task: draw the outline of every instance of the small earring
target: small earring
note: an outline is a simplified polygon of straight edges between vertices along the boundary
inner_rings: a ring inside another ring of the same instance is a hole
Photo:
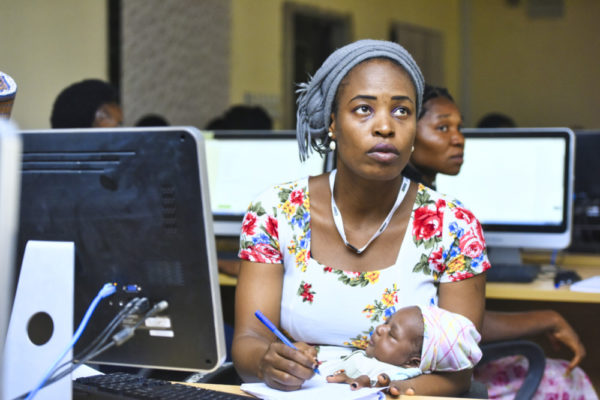
[[[415,146],[414,148],[414,144],[411,149],[411,152],[414,152]]]
[[[333,137],[333,133],[330,129],[328,132],[328,137],[331,138]]]
[[[336,149],[336,142],[333,140],[331,140],[329,144],[329,148],[331,151],[335,151]]]

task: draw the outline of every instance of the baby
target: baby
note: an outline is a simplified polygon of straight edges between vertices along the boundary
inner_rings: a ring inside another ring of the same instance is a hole
[[[339,360],[326,361],[319,368],[321,372],[331,382],[351,382],[353,387],[366,386],[386,386],[390,380],[403,380],[434,371],[456,371],[473,368],[481,358],[482,354],[478,346],[480,335],[471,321],[464,316],[444,310],[435,306],[409,306],[396,311],[385,323],[376,327],[373,331],[366,350],[357,350]]]

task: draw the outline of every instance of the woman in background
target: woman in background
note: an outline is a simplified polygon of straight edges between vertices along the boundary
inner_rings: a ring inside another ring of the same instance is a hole
[[[539,386],[535,399],[598,399],[586,373],[577,366],[585,355],[585,349],[578,336],[565,319],[554,310],[544,310],[514,313],[507,313],[485,310],[482,331],[482,343],[494,341],[515,339],[542,334],[546,334],[554,342],[562,343],[574,352],[570,362],[563,360],[547,359],[544,377]],[[465,139],[461,132],[462,116],[453,99],[446,89],[426,85],[423,100],[423,107],[418,119],[414,150],[404,174],[435,189],[435,178],[438,173],[453,175],[459,174],[463,161]],[[521,356],[510,356],[475,368],[474,378],[487,385],[490,398],[501,399],[512,399],[523,381],[527,367],[527,360]],[[468,204],[468,199],[462,199]]]

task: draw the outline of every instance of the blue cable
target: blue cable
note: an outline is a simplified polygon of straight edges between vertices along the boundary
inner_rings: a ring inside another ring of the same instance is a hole
[[[116,285],[112,283],[106,283],[100,290],[88,308],[78,328],[72,338],[70,343],[61,355],[47,372],[43,378],[34,389],[30,392],[26,398],[26,400],[32,399],[43,386],[53,373],[57,366],[60,362],[72,348],[78,340],[85,329],[91,317],[97,306],[102,299],[111,295],[116,291]]]
[[[550,262],[553,267],[556,265],[556,261],[558,253],[558,250],[556,249],[554,249],[551,254],[551,258]]]

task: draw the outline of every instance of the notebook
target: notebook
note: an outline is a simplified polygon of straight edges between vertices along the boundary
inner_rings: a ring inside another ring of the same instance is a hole
[[[326,382],[325,378],[319,375],[315,375],[310,380],[306,381],[300,390],[287,392],[271,388],[264,383],[245,383],[240,386],[242,390],[259,398],[267,400],[302,400],[309,399],[314,400],[327,399],[370,400],[381,400],[385,399],[385,395],[382,391],[385,387],[367,388],[363,388],[356,390],[351,390],[350,385],[346,384],[330,383]]]

